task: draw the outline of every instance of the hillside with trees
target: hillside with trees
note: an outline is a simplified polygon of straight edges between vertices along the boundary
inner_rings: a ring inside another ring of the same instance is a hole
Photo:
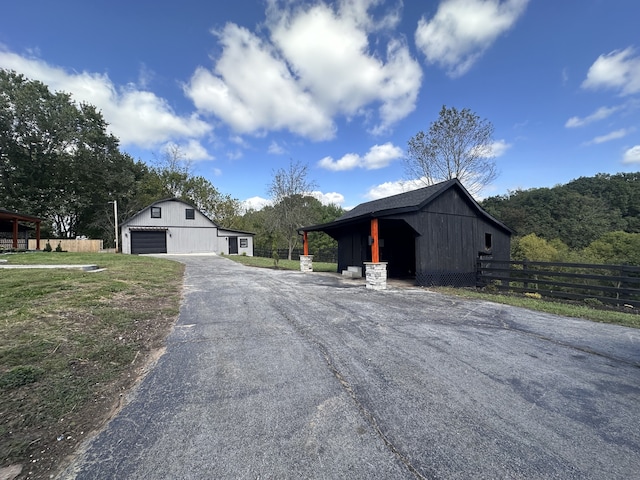
[[[640,173],[600,174],[593,177],[581,177],[566,184],[548,188],[540,188],[510,192],[506,195],[490,197],[481,202],[482,207],[515,231],[512,247],[512,258],[545,261],[563,261],[640,264]]]

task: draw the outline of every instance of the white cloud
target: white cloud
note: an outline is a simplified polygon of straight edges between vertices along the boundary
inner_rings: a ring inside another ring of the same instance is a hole
[[[333,136],[335,127],[330,117],[318,107],[312,96],[297,84],[286,64],[271,47],[246,29],[233,24],[227,24],[223,31],[216,34],[223,46],[223,52],[216,64],[213,72],[201,67],[196,70],[185,90],[198,109],[216,115],[240,133],[251,133],[269,130],[289,130],[294,133],[317,140],[327,139]]]
[[[365,196],[369,200],[373,200],[390,196],[425,187],[428,183],[423,179],[417,179],[415,180],[402,180],[390,182],[386,182],[375,186],[369,189]]]
[[[626,163],[640,163],[640,145],[637,145],[630,148],[624,153],[623,162]]]
[[[434,17],[428,22],[424,17],[420,19],[415,35],[416,45],[425,55],[429,63],[434,63],[446,68],[450,76],[457,77],[466,73],[499,36],[511,29],[526,9],[528,0],[442,0]]]
[[[634,48],[629,47],[624,50],[616,50],[598,57],[589,70],[586,78],[581,86],[586,89],[594,89],[605,88],[618,90],[621,95],[628,95],[635,94],[640,92],[640,56],[633,56],[635,52]]]
[[[511,146],[511,144],[509,144],[504,140],[497,140],[489,147],[489,151],[487,157],[490,158],[494,158],[502,156]]]
[[[374,145],[364,156],[354,153],[349,153],[336,160],[329,156],[325,157],[318,162],[318,165],[323,168],[334,171],[342,171],[360,168],[371,170],[383,168],[389,165],[393,161],[402,157],[403,150],[389,142],[382,145]]]
[[[250,209],[256,210],[260,210],[266,206],[273,203],[269,200],[258,196],[254,196],[243,201],[241,203],[242,208],[246,211]]]
[[[343,195],[337,192],[333,192],[323,193],[319,191],[314,191],[309,194],[325,205],[333,204],[336,205],[341,205],[345,200]]]
[[[591,114],[586,117],[581,118],[576,116],[572,117],[568,119],[565,125],[566,128],[572,128],[581,127],[597,121],[602,120],[607,118],[620,109],[621,107],[617,106],[615,107],[601,107]]]
[[[419,64],[412,58],[406,45],[394,37],[387,43],[385,63],[376,52],[371,52],[369,36],[379,29],[395,25],[398,21],[395,13],[386,14],[381,20],[374,19],[367,10],[379,1],[342,1],[335,9],[321,2],[310,7],[295,9],[289,1],[282,8],[274,1],[269,2],[266,25],[269,37],[262,37],[234,24],[228,24],[216,35],[223,49],[211,70],[199,67],[184,90],[200,110],[217,116],[239,133],[256,133],[285,130],[313,140],[326,140],[334,137],[336,128],[334,121],[336,116],[369,118],[370,109],[378,106],[378,115],[371,131],[382,132],[414,110],[422,75]]]
[[[190,161],[210,160],[214,160],[214,157],[209,154],[207,150],[203,147],[199,141],[191,139],[185,143],[177,144],[173,142],[169,142],[162,148],[166,151],[176,148],[184,159]]]
[[[97,107],[109,124],[109,131],[119,138],[123,145],[136,145],[144,148],[156,146],[173,139],[184,138],[201,138],[212,130],[211,126],[196,115],[182,116],[175,113],[166,100],[148,91],[140,89],[134,85],[116,86],[106,74],[92,73],[88,72],[72,73],[33,57],[25,57],[0,48],[0,67],[24,74],[27,78],[40,81],[45,84],[53,91],[62,91],[71,93],[75,101],[84,101]]]
[[[286,153],[286,151],[284,147],[283,147],[275,141],[272,141],[269,146],[268,149],[268,153],[270,154],[277,155],[281,155],[285,153]]]
[[[599,144],[618,139],[622,138],[633,132],[634,129],[630,128],[631,129],[620,129],[609,133],[605,135],[595,137],[595,138],[585,144],[590,145]]]

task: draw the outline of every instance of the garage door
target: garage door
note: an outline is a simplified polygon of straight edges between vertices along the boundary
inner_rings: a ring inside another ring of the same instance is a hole
[[[131,254],[137,254],[162,253],[167,253],[166,231],[131,231]]]

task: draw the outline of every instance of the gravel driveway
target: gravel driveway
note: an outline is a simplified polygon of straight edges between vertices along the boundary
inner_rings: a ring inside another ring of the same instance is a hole
[[[226,478],[427,479],[548,479],[640,479],[640,330],[565,318],[487,302],[450,297],[417,288],[396,288],[375,292],[367,290],[363,283],[321,273],[308,274],[250,268],[216,256],[181,256],[174,259],[186,263],[185,294],[178,323],[169,337],[167,351],[131,397],[129,403],[64,474],[61,478],[176,479]]]

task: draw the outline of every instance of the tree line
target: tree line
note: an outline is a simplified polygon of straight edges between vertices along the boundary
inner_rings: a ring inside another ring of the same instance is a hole
[[[513,260],[552,261],[560,262],[625,264],[640,265],[640,172],[635,173],[599,174],[592,177],[581,177],[566,184],[548,188],[537,188],[526,190],[516,190],[505,195],[490,197],[481,202],[481,206],[489,213],[514,230],[516,234],[512,241],[512,256]]]
[[[193,174],[192,166],[178,146],[168,146],[152,166],[120,150],[119,140],[107,131],[108,126],[101,113],[93,105],[75,102],[69,93],[51,91],[42,82],[34,81],[12,71],[0,69],[0,208],[43,218],[42,235],[46,237],[71,238],[82,235],[104,240],[107,245],[113,244],[115,222],[112,203],[118,201],[118,225],[153,202],[166,198],[179,198],[192,204],[218,225],[228,228],[256,232],[255,246],[271,249],[287,248],[289,252],[300,244],[296,228],[318,222],[330,221],[343,214],[342,209],[334,205],[325,206],[309,195],[313,182],[307,181],[307,166],[292,162],[289,168],[275,171],[269,189],[273,204],[259,211],[244,210],[239,200],[221,192],[207,179]],[[330,238],[315,234],[311,239],[312,249],[336,247]]]
[[[337,205],[324,205],[310,194],[315,188],[305,164],[291,161],[288,167],[274,171],[267,188],[272,202],[260,210],[244,210],[239,200],[221,192],[206,178],[194,175],[190,164],[177,146],[169,146],[152,166],[120,150],[119,140],[107,131],[108,124],[93,105],[75,102],[68,93],[49,91],[48,86],[11,71],[0,69],[0,207],[43,218],[43,236],[70,238],[82,235],[112,244],[114,239],[113,201],[118,201],[119,224],[155,201],[165,198],[180,198],[192,204],[220,226],[255,233],[254,245],[261,250],[273,251],[286,248],[289,254],[302,243],[296,229],[303,226],[333,221],[345,212]],[[516,232],[512,245],[512,258],[517,259],[640,264],[640,173],[622,173],[615,175],[602,174],[577,179],[565,185],[516,191],[482,200],[481,206]],[[432,123],[427,132],[420,132],[409,140],[406,161],[413,178],[419,177],[427,184],[452,178],[481,185],[496,177],[491,151],[493,126],[472,112],[443,106],[438,120]],[[311,253],[336,248],[336,242],[324,233],[309,233]]]

